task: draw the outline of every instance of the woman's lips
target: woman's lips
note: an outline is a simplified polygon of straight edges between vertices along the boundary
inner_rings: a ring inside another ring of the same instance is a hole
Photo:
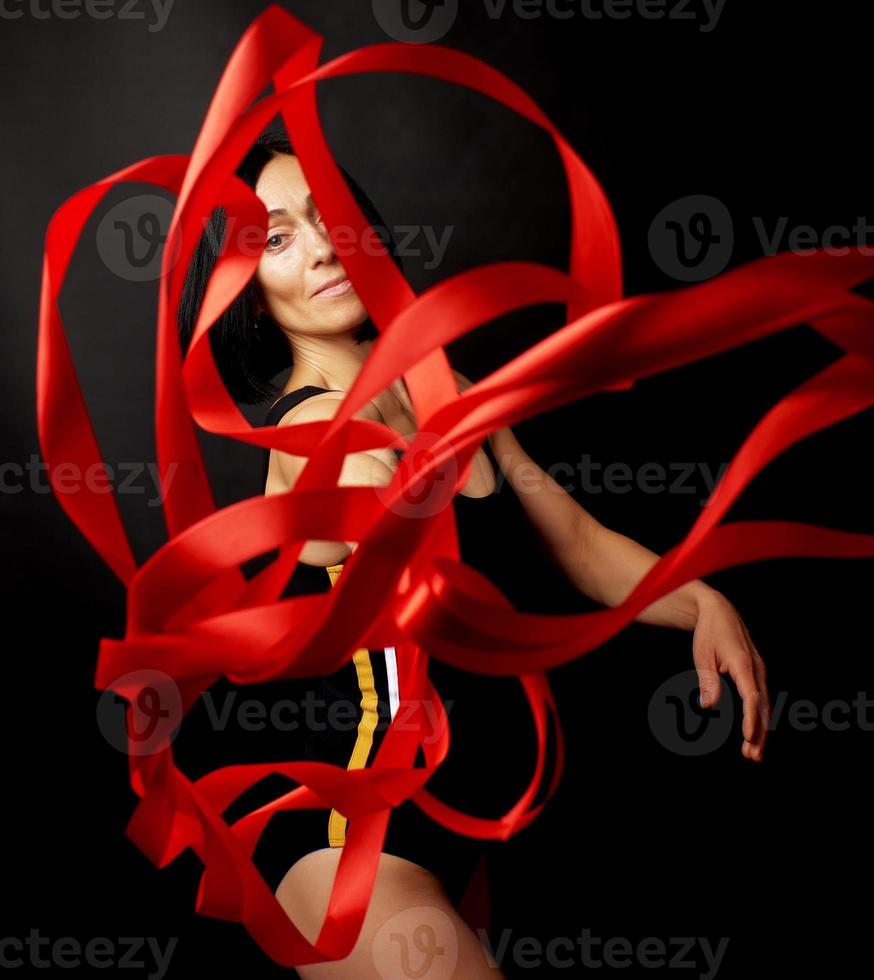
[[[346,278],[341,282],[329,287],[323,289],[316,293],[314,297],[326,297],[343,295],[353,287],[350,279]]]

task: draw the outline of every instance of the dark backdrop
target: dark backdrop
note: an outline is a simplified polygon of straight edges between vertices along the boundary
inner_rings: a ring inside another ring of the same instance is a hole
[[[778,560],[731,570],[708,579],[737,605],[769,667],[772,702],[782,705],[761,767],[741,758],[737,693],[723,688],[736,716],[729,732],[700,753],[669,731],[662,683],[681,684],[691,665],[691,634],[638,624],[588,656],[551,672],[568,738],[568,765],[560,791],[546,812],[492,862],[496,940],[573,938],[586,928],[601,937],[658,938],[677,954],[676,937],[728,938],[719,975],[845,975],[868,954],[860,902],[870,873],[867,797],[872,735],[868,717],[851,705],[871,692],[870,561]],[[221,970],[232,956],[250,976],[282,976],[241,930],[193,913],[199,863],[189,855],[160,872],[124,836],[136,799],[128,785],[126,758],[100,734],[93,678],[98,639],[124,634],[124,591],[64,515],[36,470],[35,347],[43,234],[51,214],[74,191],[143,157],[190,151],[222,69],[242,31],[265,5],[257,0],[176,0],[161,31],[145,2],[143,20],[23,16],[0,19],[3,134],[3,453],[5,484],[2,498],[6,637],[2,730],[5,775],[3,936],[94,937],[178,937],[168,975]],[[526,88],[593,170],[616,209],[628,294],[677,288],[665,246],[650,246],[650,225],[662,209],[692,194],[716,197],[731,217],[729,267],[763,254],[756,228],[847,225],[872,216],[866,143],[868,27],[852,5],[726,4],[711,30],[701,4],[688,6],[695,19],[487,16],[488,4],[470,1],[440,43],[480,56]],[[364,184],[389,223],[452,227],[449,248],[436,268],[426,254],[408,260],[415,289],[487,260],[532,259],[567,267],[568,203],[559,160],[547,135],[474,93],[424,79],[381,74],[320,84],[320,108],[335,157]],[[564,482],[600,520],[662,553],[687,533],[708,491],[705,466],[716,475],[769,406],[841,353],[807,325],[639,384],[629,393],[605,393],[516,426],[520,441],[543,466],[624,463],[634,476],[627,493],[596,476],[586,490],[578,470]],[[155,287],[102,260],[106,214],[152,188],[133,186],[109,194],[85,230],[62,297],[62,310],[99,437],[109,463],[154,462],[152,419]],[[785,518],[871,533],[871,412],[792,447],[755,480],[726,519]],[[476,379],[560,325],[558,309],[544,307],[480,328],[449,352],[464,372]],[[387,39],[368,4],[306,1],[286,5],[325,37],[324,58]],[[203,442],[220,504],[258,492],[258,450],[206,437]],[[153,484],[140,477],[142,492],[119,497],[140,560],[165,540]],[[648,463],[694,466],[683,490],[646,491],[636,477]],[[503,960],[509,976],[552,975],[528,945]],[[847,727],[827,721],[828,703],[847,705]],[[683,961],[705,975],[700,942]],[[636,954],[624,975],[653,975]],[[809,722],[791,715],[807,700]]]

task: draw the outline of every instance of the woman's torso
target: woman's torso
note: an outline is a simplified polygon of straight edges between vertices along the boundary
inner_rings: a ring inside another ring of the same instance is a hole
[[[417,432],[416,419],[407,394],[382,392],[378,397],[367,404],[372,410],[367,416],[376,418],[410,441]],[[469,476],[463,487],[458,491],[460,495],[472,497],[485,497],[495,492],[497,467],[493,455],[491,461],[484,447],[479,447],[473,457]],[[322,393],[339,390],[312,385],[304,385],[294,388],[281,396],[270,408],[265,419],[265,425],[278,424],[288,411],[308,398]],[[282,492],[290,489],[279,473],[277,467],[271,465],[272,452],[265,469],[264,492]],[[379,455],[393,471],[397,466],[397,458],[403,455],[403,450],[395,450],[395,459],[388,453]]]
[[[487,437],[478,451],[491,484],[491,492],[478,495],[457,492],[453,499],[461,560],[489,578],[517,608],[525,609],[532,597],[535,601],[535,612],[539,594],[555,590],[556,582],[550,575],[548,583],[544,582],[544,562],[551,564],[517,494],[501,469]],[[331,586],[325,568],[299,563],[283,595],[306,594],[324,591]],[[276,425],[290,408],[311,396],[330,389],[306,384],[281,396],[266,413],[264,425]],[[265,448],[262,484],[267,489],[271,451]],[[399,458],[404,450],[395,450]]]
[[[523,691],[514,677],[477,675],[432,659],[428,672],[450,712],[454,740],[449,759],[428,785],[451,805],[469,808],[483,816],[496,816],[516,800],[530,774],[535,743]],[[457,492],[453,499],[460,558],[494,584],[518,610],[534,612],[546,611],[555,592],[562,592],[560,577],[550,562],[518,496],[503,473],[487,438],[480,449],[492,475],[492,492],[477,497]],[[324,592],[331,588],[331,579],[325,568],[298,563],[281,597]],[[358,697],[357,678],[350,662],[334,675],[321,679],[322,689],[332,697]],[[307,384],[282,396],[266,413],[265,425],[276,424],[291,407],[310,396],[327,389]],[[496,764],[513,769],[513,778],[482,779],[482,767]],[[265,450],[264,476],[266,485],[269,450]]]

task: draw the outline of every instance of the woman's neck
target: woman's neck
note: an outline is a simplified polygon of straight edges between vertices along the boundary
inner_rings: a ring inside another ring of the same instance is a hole
[[[366,340],[357,345],[349,336],[328,338],[295,338],[292,342],[293,368],[283,392],[287,392],[306,385],[313,385],[326,388],[347,391],[352,387],[373,345],[373,340]]]

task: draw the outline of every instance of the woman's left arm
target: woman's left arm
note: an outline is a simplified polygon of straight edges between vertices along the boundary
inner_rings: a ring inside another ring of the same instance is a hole
[[[611,607],[621,604],[660,557],[634,540],[601,524],[528,456],[508,426],[488,435],[494,454],[534,526],[556,562],[579,590],[598,602]],[[762,758],[770,714],[765,665],[736,609],[724,595],[697,578],[655,600],[635,617],[640,622],[693,631],[693,659],[698,673],[701,705],[712,708],[720,698],[719,673],[730,673],[744,702],[742,755],[759,762]]]

